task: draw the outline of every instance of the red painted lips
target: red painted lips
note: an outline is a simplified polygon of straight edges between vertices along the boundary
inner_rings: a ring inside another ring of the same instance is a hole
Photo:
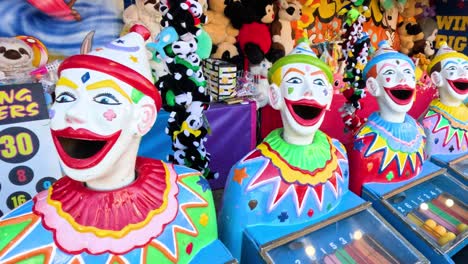
[[[468,93],[468,79],[459,79],[455,80],[447,80],[447,81],[454,91],[459,94],[464,95]]]
[[[406,105],[410,103],[413,97],[415,90],[415,89],[410,87],[406,85],[398,85],[391,88],[384,88],[385,91],[394,102],[399,105]]]
[[[285,98],[285,102],[288,109],[295,121],[299,124],[303,126],[312,126],[316,124],[324,114],[324,110],[326,106],[320,104],[314,100],[303,99],[296,101],[292,101]]]
[[[121,134],[121,130],[108,136],[103,136],[85,129],[79,129],[75,130],[71,128],[67,128],[62,130],[51,130],[53,141],[62,160],[68,167],[75,169],[84,169],[92,167],[98,164],[105,156],[113,146]]]

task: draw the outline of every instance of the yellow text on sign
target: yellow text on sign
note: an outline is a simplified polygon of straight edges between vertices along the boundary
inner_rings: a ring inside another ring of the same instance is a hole
[[[34,150],[33,143],[31,137],[28,133],[22,132],[15,136],[9,135],[4,135],[0,137],[0,145],[3,145],[3,147],[0,151],[0,153],[4,158],[9,159],[14,158],[18,154],[25,156],[31,154]]]

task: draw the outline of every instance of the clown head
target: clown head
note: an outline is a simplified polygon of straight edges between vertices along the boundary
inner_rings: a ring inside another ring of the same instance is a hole
[[[306,43],[300,43],[291,53],[275,62],[269,72],[269,98],[271,106],[275,109],[280,111],[284,128],[283,137],[288,143],[299,145],[312,144],[315,133],[323,121],[326,110],[330,108],[333,92],[332,84],[333,79],[331,70],[324,62],[317,58],[313,52]]]
[[[429,65],[427,70],[430,75],[433,82],[438,87],[440,100],[443,104],[451,106],[459,106],[468,96],[468,57],[461,53],[455,51],[448,47],[446,43],[443,42],[438,52]]]
[[[91,188],[98,189],[115,189],[131,183],[135,179],[134,167],[140,139],[152,126],[156,118],[157,112],[161,104],[160,96],[153,83],[144,43],[145,39],[142,35],[149,36],[149,31],[142,33],[133,32],[87,54],[71,56],[62,63],[58,71],[60,76],[56,88],[56,101],[52,107],[51,128],[54,143],[58,152],[64,172],[73,179],[84,182]],[[140,32],[145,31],[136,26]]]
[[[407,56],[392,49],[386,41],[379,44],[379,48],[371,60],[367,64],[363,71],[363,75],[366,79],[366,85],[369,93],[376,97],[379,105],[381,117],[385,120],[390,122],[399,123],[403,122],[406,114],[412,106],[414,100],[416,83],[415,76],[415,66],[412,60]]]

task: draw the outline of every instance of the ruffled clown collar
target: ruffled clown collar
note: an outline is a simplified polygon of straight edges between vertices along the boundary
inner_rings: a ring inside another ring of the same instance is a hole
[[[161,232],[167,224],[173,220],[177,213],[178,203],[176,197],[179,190],[177,184],[177,175],[171,165],[167,165],[160,161],[142,158],[137,158],[136,167],[137,179],[131,184],[116,190],[106,191],[97,191],[89,189],[81,182],[76,181],[66,176],[60,179],[46,192],[42,192],[34,198],[34,213],[41,216],[44,226],[53,232],[56,242],[65,251],[75,253],[85,251],[96,254],[108,251],[115,253],[122,253],[131,249],[135,246],[141,246],[147,243]],[[118,245],[110,242],[111,249],[104,247],[106,241],[119,239]]]
[[[315,133],[313,143],[308,145],[294,145],[287,142],[282,138],[283,129],[277,129],[270,133],[257,148],[261,151],[263,155],[271,159],[273,163],[281,170],[283,179],[291,183],[298,182],[301,184],[308,184],[313,186],[320,183],[324,183],[333,175],[333,171],[337,169],[338,165],[338,158],[336,149],[332,142],[332,139],[319,130]]]
[[[449,106],[442,103],[439,99],[436,99],[431,102],[430,106],[430,110],[440,114],[446,118],[451,126],[455,128],[458,128],[463,130],[468,131],[468,108],[463,103],[459,106]],[[429,112],[427,116],[431,115]]]
[[[424,143],[425,135],[423,130],[411,116],[407,115],[406,114],[404,122],[400,123],[396,123],[387,121],[382,118],[379,113],[375,112],[370,115],[366,124],[358,133],[357,137],[363,136],[372,133],[376,133],[385,141],[388,146],[395,151],[400,151],[410,153],[418,151],[422,143]]]

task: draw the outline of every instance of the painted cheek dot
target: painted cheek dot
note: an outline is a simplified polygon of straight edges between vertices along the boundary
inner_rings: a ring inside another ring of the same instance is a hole
[[[292,94],[294,90],[294,88],[290,87],[288,89],[288,94]]]
[[[390,82],[390,78],[386,78],[386,82]]]
[[[112,109],[108,109],[107,111],[103,113],[103,116],[106,120],[111,121],[115,118],[117,117],[117,116],[113,110]]]

